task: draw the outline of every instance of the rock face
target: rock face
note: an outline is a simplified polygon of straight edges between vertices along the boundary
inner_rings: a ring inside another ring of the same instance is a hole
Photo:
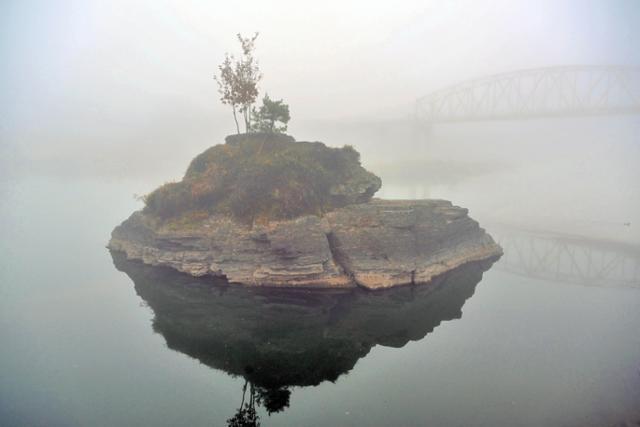
[[[467,210],[440,200],[389,201],[375,199],[370,202],[346,206],[332,211],[322,216],[308,215],[289,220],[273,221],[251,227],[222,215],[212,215],[200,221],[177,227],[166,224],[151,216],[136,212],[113,231],[108,247],[112,250],[124,252],[128,259],[136,259],[150,265],[167,266],[194,276],[208,275],[226,278],[230,282],[256,286],[301,287],[325,287],[342,288],[360,286],[371,289],[429,282],[434,277],[469,262],[493,258],[502,255],[502,250],[478,224],[467,215]]]

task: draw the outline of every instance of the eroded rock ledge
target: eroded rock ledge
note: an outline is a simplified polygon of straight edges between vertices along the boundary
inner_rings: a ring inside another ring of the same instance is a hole
[[[293,220],[275,221],[250,227],[222,215],[214,215],[198,223],[177,227],[164,225],[152,217],[136,212],[113,231],[108,247],[112,250],[124,252],[129,259],[136,259],[151,265],[167,266],[194,276],[212,275],[225,278],[230,282],[256,286],[352,287],[357,285],[371,289],[429,282],[434,277],[466,263],[501,256],[502,250],[478,224],[467,215],[467,210],[442,200],[419,200],[401,201],[375,199],[367,203],[352,205],[335,210],[322,216],[308,215]]]

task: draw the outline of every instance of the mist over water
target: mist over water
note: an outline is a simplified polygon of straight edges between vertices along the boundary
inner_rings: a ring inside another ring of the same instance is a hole
[[[297,140],[322,141],[332,146],[352,145],[361,152],[363,165],[378,174],[383,179],[383,186],[376,196],[384,198],[443,198],[470,209],[477,219],[558,232],[640,243],[640,169],[637,165],[640,158],[640,121],[636,115],[539,119],[453,124],[437,124],[424,133],[413,119],[351,121],[326,121],[297,124]],[[131,194],[144,195],[161,183],[181,179],[191,158],[211,145],[223,143],[223,136],[183,136],[164,133],[159,140],[142,139],[139,144],[116,147],[106,145],[95,151],[86,151],[74,145],[27,153],[9,146],[5,159],[12,160],[3,179],[28,176],[54,176],[72,179],[132,180]]]
[[[11,1],[0,4],[0,253],[0,425],[222,425],[237,409],[246,378],[207,366],[206,344],[178,322],[189,323],[191,279],[119,266],[104,247],[114,227],[143,205],[139,198],[166,182],[181,180],[192,158],[236,131],[230,110],[221,104],[213,76],[226,51],[237,49],[235,34],[260,31],[256,51],[264,77],[260,91],[290,104],[292,118],[287,132],[299,141],[320,141],[334,148],[349,144],[360,152],[363,166],[383,179],[376,197],[387,199],[443,198],[465,208],[502,246],[506,254],[488,270],[459,280],[460,273],[441,279],[468,290],[426,333],[406,338],[405,318],[392,333],[369,323],[365,329],[346,323],[343,346],[358,349],[348,369],[313,386],[291,385],[290,406],[272,415],[259,408],[262,425],[447,425],[599,426],[640,420],[640,339],[640,114],[524,118],[427,124],[415,116],[416,100],[437,90],[472,79],[515,70],[576,64],[636,66],[640,65],[640,5],[634,1],[415,1],[396,3],[373,2],[176,2]],[[243,325],[259,296],[197,284],[196,289],[236,323],[225,324],[243,346],[255,344],[258,321]],[[359,306],[346,297],[338,305],[312,307],[330,320],[312,330],[322,336]],[[267,312],[277,319],[293,300],[264,298]],[[398,305],[425,302],[405,288],[392,298]],[[166,343],[184,335],[199,357]],[[308,347],[304,337],[295,337],[271,351]],[[240,365],[247,353],[239,350],[225,356],[227,363]],[[213,320],[198,326],[203,338],[218,331]],[[145,301],[161,289],[166,294],[151,309]],[[260,345],[271,346],[281,332],[275,328]],[[152,325],[165,318],[171,338]],[[365,299],[376,319],[375,295]],[[436,296],[437,307],[448,307],[447,298]],[[186,305],[171,306],[173,296]]]

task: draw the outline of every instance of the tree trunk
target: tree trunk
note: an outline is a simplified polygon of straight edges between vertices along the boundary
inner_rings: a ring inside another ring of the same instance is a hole
[[[237,118],[236,112],[236,108],[235,105],[232,105],[233,115],[237,131],[237,134],[240,134],[239,124]]]
[[[245,132],[248,133],[249,133],[250,123],[248,115],[249,107],[250,106],[246,106],[246,108],[244,108],[243,113],[245,124]]]
[[[240,407],[240,409],[241,411],[244,404],[246,392],[248,381],[249,380],[245,380],[245,383],[243,387],[243,392],[241,404]]]

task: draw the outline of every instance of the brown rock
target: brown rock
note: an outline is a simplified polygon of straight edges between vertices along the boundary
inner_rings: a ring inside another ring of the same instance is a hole
[[[108,248],[124,252],[129,259],[137,259],[147,264],[167,266],[194,276],[210,275],[224,277],[231,282],[257,286],[349,287],[358,285],[371,289],[429,282],[433,277],[468,262],[492,258],[502,254],[501,248],[467,214],[467,210],[454,206],[449,201],[435,200],[392,201],[374,200],[368,203],[349,205],[320,217],[312,215],[250,227],[218,214],[197,223],[171,228],[137,211],[113,231]]]

